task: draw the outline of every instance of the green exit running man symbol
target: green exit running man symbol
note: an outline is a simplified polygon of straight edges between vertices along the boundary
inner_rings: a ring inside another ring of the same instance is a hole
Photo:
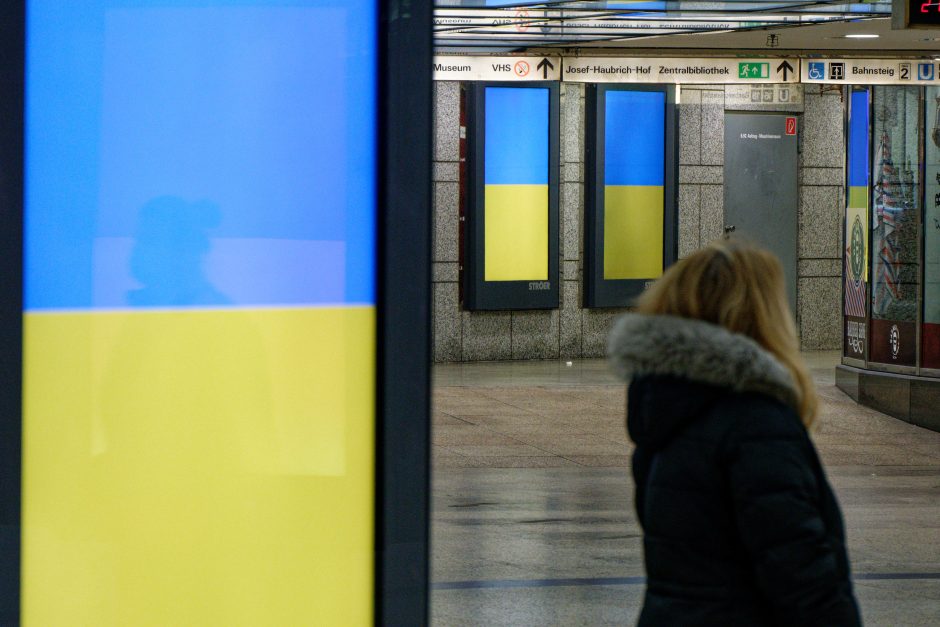
[[[739,79],[764,79],[769,78],[769,63],[740,62],[739,64]]]

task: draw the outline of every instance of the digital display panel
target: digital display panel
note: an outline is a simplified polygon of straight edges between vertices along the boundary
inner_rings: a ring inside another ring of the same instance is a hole
[[[677,152],[675,88],[670,86],[610,85],[591,85],[586,91],[584,274],[584,306],[589,307],[627,307],[660,275],[676,255],[676,202]]]
[[[513,88],[487,87],[486,91],[485,130],[485,208],[484,281],[544,281],[548,279],[549,208],[548,204],[549,152],[549,90],[545,88]]]
[[[869,123],[870,93],[868,89],[852,90],[849,105],[847,170],[848,178],[848,189],[844,243],[844,305],[845,325],[844,356],[860,359],[865,359],[867,342],[868,241],[870,174],[870,140]]]
[[[25,625],[238,624],[370,624],[373,619],[377,4],[363,0],[230,1],[30,0],[27,4],[24,311],[22,618]]]
[[[940,26],[940,0],[906,0],[908,7],[907,20],[909,26],[915,26],[936,27]]]
[[[603,279],[655,279],[663,273],[665,93],[644,91],[608,91],[606,95],[605,126],[603,268]]]
[[[467,85],[465,102],[467,123],[466,162],[463,206],[466,212],[462,262],[463,306],[469,310],[516,310],[557,308],[559,298],[558,218],[559,166],[559,87],[557,82],[541,81],[532,83],[476,82]]]

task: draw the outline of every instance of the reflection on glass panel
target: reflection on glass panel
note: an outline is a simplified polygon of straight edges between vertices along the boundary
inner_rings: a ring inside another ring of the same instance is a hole
[[[925,184],[926,190],[924,263],[924,316],[922,366],[928,368],[940,368],[940,87],[932,86],[926,89],[925,109],[926,153]]]
[[[872,221],[872,322],[870,355],[873,361],[902,365],[915,365],[918,273],[919,219],[921,194],[919,136],[920,104],[919,87],[874,87],[874,154],[872,171],[874,187]]]

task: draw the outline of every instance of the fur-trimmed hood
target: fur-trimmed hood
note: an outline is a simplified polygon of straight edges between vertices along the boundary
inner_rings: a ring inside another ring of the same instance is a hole
[[[662,315],[626,314],[617,321],[609,337],[608,354],[612,366],[616,373],[627,381],[651,375],[663,375],[721,388],[728,388],[736,392],[755,392],[768,395],[793,408],[797,407],[797,394],[791,372],[771,354],[749,337],[731,332],[720,326],[703,321]]]

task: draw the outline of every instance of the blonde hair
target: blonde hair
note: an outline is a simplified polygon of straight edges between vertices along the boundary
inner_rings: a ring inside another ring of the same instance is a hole
[[[637,309],[639,313],[669,315],[706,321],[751,338],[775,357],[789,370],[793,378],[797,395],[798,411],[804,425],[809,429],[816,419],[818,401],[812,380],[800,355],[795,324],[784,289],[784,276],[780,263],[773,254],[756,246],[736,240],[718,240],[670,267],[639,299]]]

